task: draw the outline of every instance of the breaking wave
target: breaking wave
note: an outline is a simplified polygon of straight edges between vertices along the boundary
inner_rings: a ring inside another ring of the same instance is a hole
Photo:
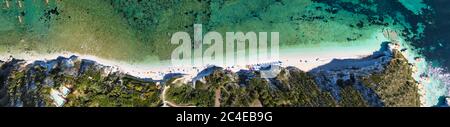
[[[428,103],[426,104],[435,105],[441,102],[440,101],[439,98],[444,97],[450,96],[450,73],[445,69],[441,67],[431,66],[431,65],[427,67],[427,69],[426,73],[429,77],[429,80],[431,82],[427,85],[425,87],[426,95],[425,93],[426,103]]]

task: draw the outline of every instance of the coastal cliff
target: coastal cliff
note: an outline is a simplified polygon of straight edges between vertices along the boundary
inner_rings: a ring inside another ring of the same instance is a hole
[[[37,61],[30,64],[20,60],[13,59],[3,64],[0,70],[0,92],[0,106],[23,107],[71,106],[77,107],[118,106],[124,106],[128,107],[135,106],[160,106],[159,92],[154,82],[150,82],[127,75],[118,71],[114,71],[112,67],[104,66],[93,61],[80,59],[74,56],[69,58],[58,58],[54,60],[46,61]]]
[[[334,60],[330,63],[307,72],[294,67],[284,67],[272,66],[281,70],[277,77],[269,79],[261,78],[259,71],[245,70],[234,72],[218,67],[211,67],[202,71],[204,76],[187,83],[180,80],[181,76],[169,76],[166,80],[158,81],[134,77],[109,66],[105,66],[90,60],[82,59],[75,56],[68,58],[61,57],[54,60],[44,61],[37,61],[30,63],[21,60],[11,59],[0,64],[0,106],[13,107],[50,107],[54,106],[77,107],[110,107],[114,106],[133,107],[180,106],[255,107],[263,106],[268,107],[286,106],[305,107],[345,107],[420,106],[417,82],[412,77],[412,67],[399,51],[386,48],[374,53],[374,55],[359,59]]]

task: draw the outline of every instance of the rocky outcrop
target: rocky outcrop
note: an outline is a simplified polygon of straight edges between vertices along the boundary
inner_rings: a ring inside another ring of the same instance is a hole
[[[159,91],[154,82],[136,78],[114,70],[115,68],[101,65],[93,61],[81,59],[75,56],[68,58],[61,57],[54,60],[46,61],[38,61],[28,64],[23,61],[13,59],[4,63],[1,67],[0,72],[0,106],[25,107],[31,107],[66,106],[84,107],[107,106],[160,106]],[[62,98],[60,94],[51,94],[52,91],[56,93],[62,93],[71,92]],[[71,90],[60,89],[62,88],[67,88]]]

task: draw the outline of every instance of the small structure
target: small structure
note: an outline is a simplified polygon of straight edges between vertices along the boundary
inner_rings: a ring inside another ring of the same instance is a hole
[[[281,66],[282,62],[281,61],[277,61],[275,62],[269,62],[257,64],[249,65],[251,66],[251,70],[255,70],[259,71],[259,70],[273,66]]]
[[[51,90],[50,94],[51,96],[52,101],[53,99],[53,104],[57,107],[61,107],[66,103],[66,99],[62,97],[60,92],[56,90],[52,89]]]
[[[66,98],[68,94],[70,94],[71,90],[70,92],[71,85],[65,85],[67,86],[62,86],[57,89],[59,90],[51,89],[50,95],[52,100],[53,100],[53,104],[57,107],[61,107],[67,102]]]
[[[62,97],[66,98],[69,93],[70,93],[70,89],[64,86],[59,88],[59,92],[60,92]]]

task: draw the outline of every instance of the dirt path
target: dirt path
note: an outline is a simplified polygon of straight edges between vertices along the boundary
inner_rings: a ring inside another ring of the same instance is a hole
[[[221,89],[219,88],[218,87],[215,91],[215,103],[214,107],[220,107],[221,103],[220,104],[221,93]]]

